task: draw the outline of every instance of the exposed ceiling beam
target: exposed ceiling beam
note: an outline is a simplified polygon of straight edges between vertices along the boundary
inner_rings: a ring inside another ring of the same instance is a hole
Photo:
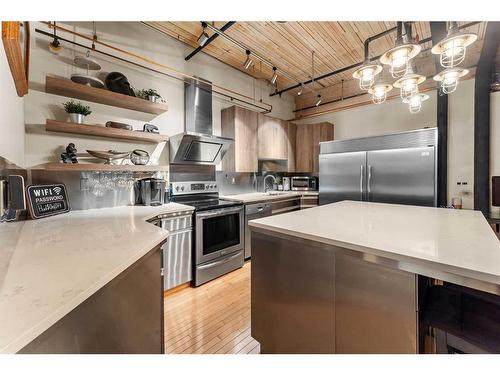
[[[204,44],[198,47],[185,57],[185,61],[189,60],[199,52],[201,51],[219,36],[219,34],[215,33],[213,33]],[[236,21],[230,21],[223,25],[220,30],[224,32],[236,23]]]

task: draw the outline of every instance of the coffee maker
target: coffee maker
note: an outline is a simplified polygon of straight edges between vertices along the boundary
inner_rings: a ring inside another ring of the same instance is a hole
[[[155,206],[164,204],[168,203],[168,199],[166,191],[166,181],[162,179],[152,178],[145,178],[137,181],[134,186],[135,194],[135,205],[148,205]]]

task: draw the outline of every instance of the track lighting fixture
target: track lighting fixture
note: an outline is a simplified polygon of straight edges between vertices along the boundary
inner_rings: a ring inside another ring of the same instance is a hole
[[[450,22],[447,37],[442,40],[432,47],[431,53],[440,55],[440,63],[443,68],[451,68],[455,67],[464,61],[466,53],[466,47],[470,45],[477,40],[477,35],[472,33],[460,33],[457,22]]]
[[[411,35],[411,28],[410,23],[405,23],[405,30],[406,34],[404,39],[402,33],[403,22],[398,22],[397,31],[397,35],[394,47],[382,55],[380,59],[381,63],[390,66],[390,71],[393,78],[399,78],[405,75],[408,71],[410,60],[419,54],[422,47],[418,44],[413,42]]]
[[[202,22],[202,28],[203,28],[201,33],[197,40],[197,42],[199,46],[202,46],[208,41],[209,37],[209,36],[206,31],[207,24],[204,22]]]
[[[408,104],[410,113],[417,113],[420,111],[423,102],[429,99],[429,96],[425,94],[418,93],[418,94],[413,95],[404,100],[403,99],[403,103]]]
[[[273,74],[270,81],[273,85],[275,84],[278,77],[277,70],[276,66],[271,69],[273,70]]]
[[[297,93],[298,97],[299,96],[303,93],[303,87],[304,89],[303,84],[304,83],[300,83],[300,88],[298,92]]]
[[[247,69],[251,66],[253,62],[251,58],[250,57],[251,52],[250,50],[246,50],[246,56],[247,56],[244,64],[244,68]]]
[[[359,80],[359,87],[363,90],[367,90],[371,87],[374,82],[375,78],[382,70],[382,65],[370,63],[366,60],[365,63],[353,73],[353,77]]]
[[[443,93],[447,94],[451,93],[455,91],[457,87],[459,79],[460,78],[468,74],[469,70],[462,68],[457,67],[453,68],[449,68],[442,71],[434,76],[433,79],[436,81],[441,82],[441,88]]]
[[[378,83],[373,84],[369,90],[368,91],[372,96],[372,100],[374,104],[381,104],[386,101],[387,93],[393,89],[392,85],[386,83],[380,82],[376,82]]]
[[[61,50],[62,48],[61,43],[60,43],[56,33],[56,23],[54,20],[53,27],[54,30],[53,35],[54,39],[50,42],[49,43],[48,48],[49,46],[49,51],[55,54],[58,54]]]
[[[322,102],[321,96],[319,93],[317,96],[318,101],[317,99],[315,106],[316,106],[316,107],[320,105]]]

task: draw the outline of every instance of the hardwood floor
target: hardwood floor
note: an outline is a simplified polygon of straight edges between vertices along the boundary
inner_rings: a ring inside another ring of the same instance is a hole
[[[260,345],[250,336],[250,273],[251,265],[248,261],[243,267],[197,288],[186,288],[165,297],[164,303],[165,309],[165,343],[167,354],[228,354],[232,353],[245,354],[255,354],[260,353]]]

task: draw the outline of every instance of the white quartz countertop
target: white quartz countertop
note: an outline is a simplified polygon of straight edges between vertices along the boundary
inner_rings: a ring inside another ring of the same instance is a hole
[[[173,203],[161,206],[133,206],[74,211],[69,213],[37,220],[32,220],[0,224],[0,353],[14,353],[18,351],[151,250],[166,240],[168,236],[168,232],[146,221],[159,215],[172,212],[191,211],[194,207]]]
[[[500,242],[480,211],[459,210],[366,202],[343,201],[336,203],[250,221],[250,227],[257,230],[259,228],[333,245],[415,265],[424,272],[419,273],[431,277],[437,272],[444,272],[457,276],[494,284],[500,287]]]
[[[289,191],[290,192],[281,192],[278,194],[268,194],[261,192],[249,193],[221,196],[221,198],[234,201],[245,203],[251,203],[266,202],[277,201],[290,198],[299,197],[302,195],[301,193]]]

